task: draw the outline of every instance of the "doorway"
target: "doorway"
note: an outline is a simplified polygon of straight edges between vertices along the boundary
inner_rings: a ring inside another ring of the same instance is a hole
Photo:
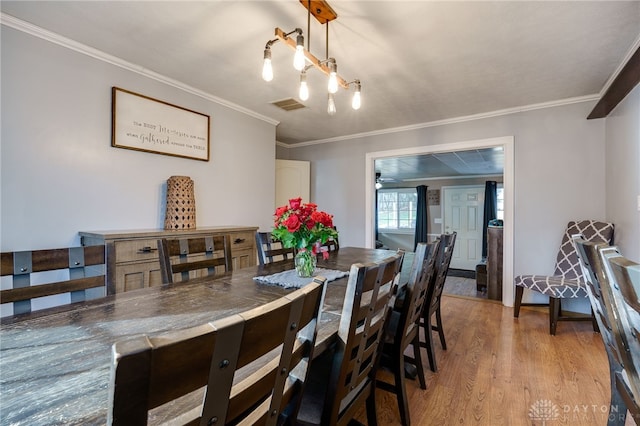
[[[451,152],[496,147],[502,147],[504,154],[504,171],[503,175],[504,193],[504,244],[503,249],[504,253],[503,270],[503,306],[513,306],[514,289],[513,284],[513,245],[514,211],[514,136],[502,137],[453,143],[366,153],[365,161],[365,200],[366,204],[365,213],[365,247],[375,247],[375,173],[375,163],[376,159]]]

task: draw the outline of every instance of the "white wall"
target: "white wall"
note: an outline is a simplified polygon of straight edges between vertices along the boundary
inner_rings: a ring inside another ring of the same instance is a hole
[[[639,263],[640,261],[640,126],[640,84],[610,113],[606,120],[606,218],[615,224],[615,244],[619,246],[623,255]]]
[[[365,244],[365,153],[420,146],[435,145],[514,135],[515,175],[514,274],[551,274],[562,235],[568,221],[576,219],[605,219],[604,200],[596,201],[593,194],[603,194],[605,190],[604,137],[604,120],[585,120],[594,105],[593,101],[528,111],[490,118],[321,144],[303,146],[289,149],[290,159],[308,160],[312,162],[312,198],[321,208],[335,215],[335,222],[340,230],[341,245],[361,246]],[[578,172],[577,165],[590,170],[587,174]]]
[[[58,247],[79,244],[78,231],[151,228],[163,228],[166,180],[173,175],[188,175],[195,181],[196,214],[197,226],[249,225],[270,228],[274,208],[275,163],[263,160],[275,157],[275,125],[159,81],[7,27],[2,26],[1,47],[1,214],[0,242],[2,251]],[[211,116],[211,161],[205,162],[111,147],[111,86],[116,86],[206,114]]]

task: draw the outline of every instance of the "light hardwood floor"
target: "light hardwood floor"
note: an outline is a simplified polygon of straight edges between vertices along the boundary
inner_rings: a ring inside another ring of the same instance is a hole
[[[504,307],[498,302],[444,295],[442,302],[443,321],[448,349],[444,351],[436,342],[437,374],[429,370],[425,350],[421,351],[427,379],[427,390],[421,390],[416,381],[407,380],[412,425],[573,425],[577,426],[607,425],[609,390],[609,377],[607,360],[600,334],[594,333],[589,322],[560,322],[556,336],[549,336],[547,310],[536,307],[522,307],[519,319],[513,319],[513,309]],[[377,411],[379,425],[400,425],[396,400],[393,394],[377,390]],[[366,425],[366,417],[362,411],[357,418]],[[542,408],[550,407],[548,414],[542,414]],[[632,419],[628,418],[626,424],[635,425]]]

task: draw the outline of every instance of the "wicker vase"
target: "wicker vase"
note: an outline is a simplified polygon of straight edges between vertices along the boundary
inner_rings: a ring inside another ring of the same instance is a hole
[[[166,211],[164,228],[168,230],[196,229],[196,209],[194,193],[194,182],[187,176],[171,176],[167,181]]]

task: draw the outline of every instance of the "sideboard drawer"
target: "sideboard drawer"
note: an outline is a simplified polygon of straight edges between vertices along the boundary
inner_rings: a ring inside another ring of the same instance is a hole
[[[232,251],[236,250],[249,249],[255,246],[255,232],[239,232],[237,233],[231,233],[230,237],[232,245],[231,248]]]
[[[135,261],[154,260],[158,259],[157,239],[134,239],[130,240],[114,241],[116,257],[116,263]]]

